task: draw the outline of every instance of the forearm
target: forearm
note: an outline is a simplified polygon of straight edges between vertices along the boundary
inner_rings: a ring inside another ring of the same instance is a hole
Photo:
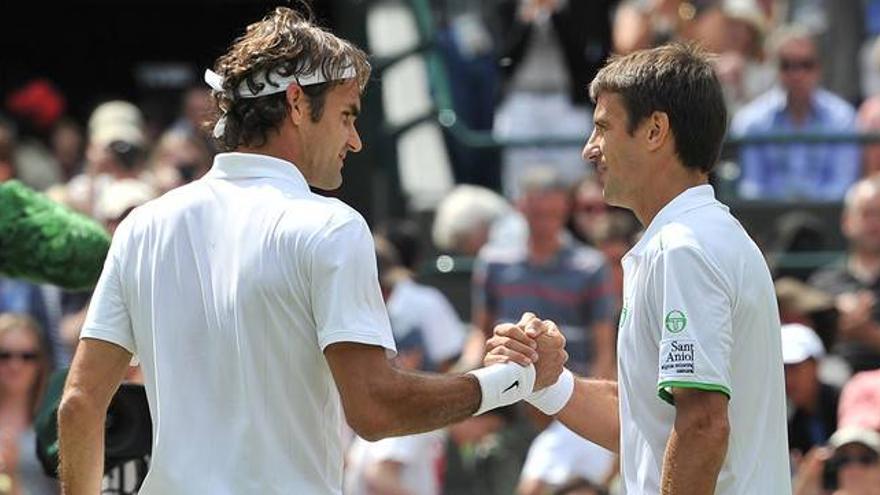
[[[479,408],[481,401],[481,391],[477,379],[471,375],[448,376],[420,373],[395,369],[393,379],[383,384],[380,390],[375,390],[375,400],[369,403],[372,410],[364,413],[376,421],[371,427],[372,433],[379,438],[431,431],[462,420],[472,415]]]
[[[682,429],[674,428],[670,434],[664,459],[661,486],[663,495],[677,495],[681,494],[696,495],[710,495],[714,493],[717,478],[726,454],[728,442],[728,434],[724,431],[695,428]]]
[[[59,411],[60,475],[64,495],[92,495],[100,492],[103,473],[105,420],[105,414],[91,405],[82,403],[76,404],[74,400],[65,401]]]
[[[619,452],[619,438],[620,432],[618,390],[618,386],[616,382],[604,380],[586,379],[577,379],[575,383],[574,392],[570,400],[557,416],[560,421],[577,434],[613,452]]]

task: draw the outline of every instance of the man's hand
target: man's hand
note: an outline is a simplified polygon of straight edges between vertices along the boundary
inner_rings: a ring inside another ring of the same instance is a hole
[[[534,363],[536,370],[536,379],[533,391],[540,390],[556,382],[568,357],[565,347],[565,339],[555,323],[549,320],[541,320],[531,313],[524,313],[520,321],[516,325],[502,324],[495,327],[494,334],[487,343],[487,353],[484,359],[485,367],[496,363],[513,362],[525,366]]]

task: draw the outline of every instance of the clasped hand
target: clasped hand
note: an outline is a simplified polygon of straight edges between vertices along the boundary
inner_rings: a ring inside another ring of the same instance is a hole
[[[492,337],[486,343],[486,353],[483,364],[487,366],[498,363],[514,362],[523,366],[534,364],[537,373],[533,391],[540,390],[556,382],[568,358],[568,354],[564,349],[566,341],[558,327],[554,322],[537,318],[533,313],[525,312],[517,324],[506,323],[495,326]]]

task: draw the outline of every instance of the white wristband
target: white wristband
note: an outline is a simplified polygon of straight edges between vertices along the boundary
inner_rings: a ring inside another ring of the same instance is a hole
[[[480,386],[482,395],[480,407],[474,414],[475,416],[496,408],[512,404],[530,395],[533,389],[536,376],[536,372],[533,364],[526,367],[513,363],[500,363],[468,372],[477,378]]]
[[[525,400],[540,410],[545,414],[553,416],[563,409],[573,395],[574,385],[574,375],[567,369],[564,368],[556,383],[529,395]]]

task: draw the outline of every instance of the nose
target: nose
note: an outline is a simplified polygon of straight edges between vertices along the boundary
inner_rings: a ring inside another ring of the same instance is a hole
[[[352,126],[347,143],[349,149],[353,152],[359,152],[362,148],[362,142],[356,127]]]
[[[597,162],[601,156],[601,152],[597,142],[593,139],[594,135],[591,135],[582,152],[582,157],[585,161],[590,162]]]

